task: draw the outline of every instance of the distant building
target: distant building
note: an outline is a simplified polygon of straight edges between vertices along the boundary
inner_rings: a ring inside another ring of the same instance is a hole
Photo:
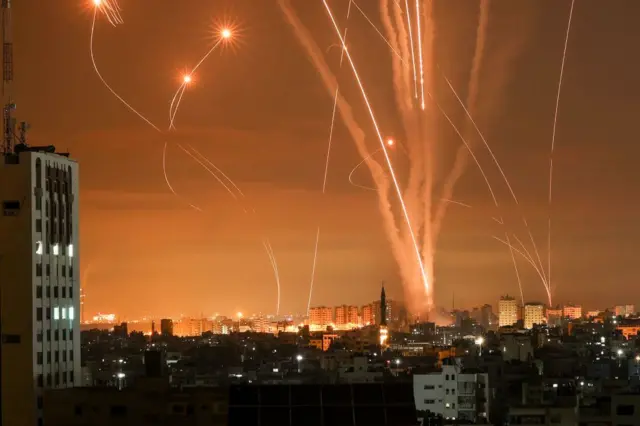
[[[507,295],[500,298],[499,305],[499,327],[511,326],[517,323],[518,319],[518,306],[516,300]]]
[[[2,413],[5,424],[25,424],[34,425],[42,423],[43,394],[45,390],[81,386],[80,347],[80,294],[79,271],[79,197],[78,164],[66,156],[53,153],[53,147],[31,148],[19,143],[15,151],[0,154],[0,276],[2,339],[1,369],[2,387]]]
[[[564,318],[573,319],[578,319],[582,317],[582,308],[580,305],[576,305],[568,304],[563,307],[563,316]]]
[[[621,316],[626,317],[635,314],[635,306],[633,305],[619,305],[614,307],[615,316]]]
[[[524,307],[524,329],[532,329],[534,325],[541,325],[545,323],[544,305],[540,303],[526,303]]]
[[[347,315],[348,320],[347,323],[350,324],[359,325],[360,321],[359,316],[359,310],[357,306],[348,306]]]
[[[173,320],[171,319],[161,319],[160,323],[161,329],[161,334],[164,336],[172,336],[174,333],[173,324]]]
[[[374,308],[373,304],[367,304],[362,307],[362,324],[363,326],[372,325],[374,324],[375,315],[374,314]]]
[[[309,313],[309,325],[318,326],[325,326],[333,324],[333,309],[329,307],[322,306],[318,307],[314,307],[310,308]]]
[[[548,308],[546,311],[546,318],[548,326],[553,327],[559,326],[562,324],[563,312],[562,308],[558,306],[559,307],[553,308]]]

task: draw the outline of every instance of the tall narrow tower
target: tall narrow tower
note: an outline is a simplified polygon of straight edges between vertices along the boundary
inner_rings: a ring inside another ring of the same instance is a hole
[[[383,281],[382,286],[380,298],[380,325],[382,326],[386,326],[387,324],[387,312],[386,297],[384,285]]]

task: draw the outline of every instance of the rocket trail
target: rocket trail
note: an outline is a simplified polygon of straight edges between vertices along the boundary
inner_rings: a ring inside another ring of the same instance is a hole
[[[333,96],[338,82],[324,59],[323,53],[307,29],[291,7],[288,0],[279,0],[278,4],[285,18],[296,36],[300,44],[307,53],[310,60],[317,70],[329,96]],[[375,161],[369,158],[366,163],[378,188],[378,203],[384,226],[393,253],[399,264],[401,273],[405,273],[406,269],[403,254],[403,245],[399,238],[392,211],[388,199],[388,190],[389,184],[381,166]],[[365,135],[355,119],[352,108],[340,93],[338,100],[338,111],[354,142],[359,155],[364,158],[368,156],[368,151],[365,142]],[[408,280],[410,277],[402,275]]]
[[[234,200],[238,200],[238,197],[234,191],[210,168],[199,158],[181,145],[177,144],[180,149],[192,158],[197,162],[217,180],[234,199]]]
[[[424,67],[423,60],[422,37],[421,20],[420,1],[422,0],[416,0],[416,31],[418,42],[419,63],[420,79],[421,103],[421,107],[423,111],[425,108],[425,102],[424,79]]]
[[[516,253],[523,257],[532,267],[537,273],[539,277],[543,280],[542,272],[529,253],[525,250],[526,254],[522,251],[511,245],[511,249]],[[500,237],[493,236],[491,237],[498,241],[507,246],[511,244],[506,241],[499,238]]]
[[[169,114],[170,116],[170,120],[169,129],[175,129],[174,122],[181,100],[187,85],[192,82],[192,77],[197,70],[204,62],[221,44],[225,40],[231,36],[230,30],[223,29],[217,42],[212,46],[192,69],[189,73],[185,75],[183,82],[177,90],[172,100]],[[177,97],[173,111],[171,109],[174,105],[174,101]]]
[[[385,146],[385,142],[376,119],[372,106],[369,100],[365,89],[353,60],[342,36],[334,16],[326,0],[323,0],[323,3],[335,30],[345,50],[345,53],[359,87],[381,146],[390,172],[394,188],[398,197],[405,221],[410,234],[416,255],[416,259],[420,268],[425,290],[428,294],[430,290],[430,284],[424,267],[422,258],[418,244],[402,194],[398,181],[395,175],[390,157]]]
[[[553,165],[553,158],[557,126],[557,122],[564,70],[570,33],[575,0],[572,0],[571,3],[567,27],[561,64],[556,100],[553,125],[549,167],[549,190],[548,203],[550,208],[552,201]],[[547,253],[548,257],[547,262],[548,280],[549,287],[551,288],[551,215],[549,211],[548,222]]]
[[[405,7],[407,19],[407,27],[409,36],[413,73],[414,86],[415,98],[418,99],[417,73],[416,69],[415,48],[413,37],[413,32],[411,22],[411,15],[410,11],[409,0],[405,0]]]
[[[99,78],[105,87],[124,105],[131,111],[153,128],[159,132],[161,130],[157,127],[148,119],[134,108],[121,97],[105,80],[100,72],[98,67],[96,63],[94,52],[94,38],[96,21],[98,9],[96,6],[94,12],[91,29],[90,38],[90,54],[92,63],[96,74]]]
[[[277,295],[276,316],[279,315],[281,295],[280,278],[276,258],[270,243],[268,239],[263,240],[263,245],[266,251],[270,261],[270,263],[274,272],[277,288]]]
[[[310,289],[307,307],[307,312],[306,314],[308,317],[309,313],[311,304],[313,288],[315,277],[315,272],[317,260],[318,246],[319,245],[320,227],[318,227],[317,230],[315,245],[311,276],[310,285]]]
[[[163,173],[165,180],[166,183],[171,192],[177,197],[181,199],[183,198],[175,191],[175,190],[171,184],[168,177],[166,166],[166,157],[167,147],[168,143],[165,141],[163,152],[162,162],[163,166]],[[202,209],[186,201],[189,206],[195,210],[202,212]]]
[[[356,7],[359,12],[387,45],[390,49],[400,60],[404,62],[404,59],[397,49],[393,47],[389,41],[382,33],[367,15],[354,0],[352,0],[352,4]]]
[[[240,196],[245,197],[245,195],[234,181],[213,163],[205,156],[195,148],[191,145],[187,145],[188,148],[195,153],[208,164],[215,169],[216,172],[220,174],[223,178],[227,180]]]
[[[513,265],[521,297],[521,302],[523,307],[525,303],[525,301],[523,291],[522,284],[520,276],[516,259],[514,254],[514,250],[511,244],[510,239],[507,232],[505,232],[505,239],[509,246],[509,250]]]

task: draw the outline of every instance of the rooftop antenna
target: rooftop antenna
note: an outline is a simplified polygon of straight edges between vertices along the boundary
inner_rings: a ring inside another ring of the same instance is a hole
[[[11,6],[11,0],[2,0],[2,26],[3,46],[2,59],[3,63],[2,67],[3,73],[2,96],[3,106],[3,152],[9,155],[12,151],[15,132],[15,120],[13,117],[13,112],[16,107],[11,97],[11,90],[13,79],[13,48],[12,29]]]

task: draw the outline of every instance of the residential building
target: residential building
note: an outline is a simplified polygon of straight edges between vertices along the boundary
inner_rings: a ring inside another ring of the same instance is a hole
[[[511,326],[517,323],[518,319],[518,307],[517,303],[515,299],[507,295],[502,297],[499,302],[499,327]]]
[[[6,424],[38,424],[42,422],[42,398],[45,390],[79,386],[81,381],[80,354],[80,297],[78,229],[79,220],[78,199],[78,165],[65,154],[56,154],[54,147],[28,147],[22,143],[15,146],[15,151],[3,153],[0,157],[0,199],[2,210],[0,217],[0,285],[3,341],[1,358],[2,378],[2,414]]]
[[[540,303],[526,303],[524,307],[524,329],[532,329],[534,325],[540,325],[545,323],[544,305]]]
[[[320,326],[325,327],[325,326],[333,324],[333,309],[329,307],[322,306],[318,307],[314,307],[310,308],[309,313],[309,326]]]
[[[582,308],[580,305],[576,305],[568,304],[563,307],[563,316],[564,318],[573,319],[578,319],[582,317]]]
[[[418,414],[429,412],[443,417],[447,420],[454,420],[472,423],[481,423],[490,420],[488,411],[489,399],[488,374],[463,370],[459,365],[443,365],[441,370],[426,374],[413,374],[414,398]]]
[[[615,316],[621,316],[626,317],[635,314],[635,306],[633,305],[619,305],[614,307]]]

